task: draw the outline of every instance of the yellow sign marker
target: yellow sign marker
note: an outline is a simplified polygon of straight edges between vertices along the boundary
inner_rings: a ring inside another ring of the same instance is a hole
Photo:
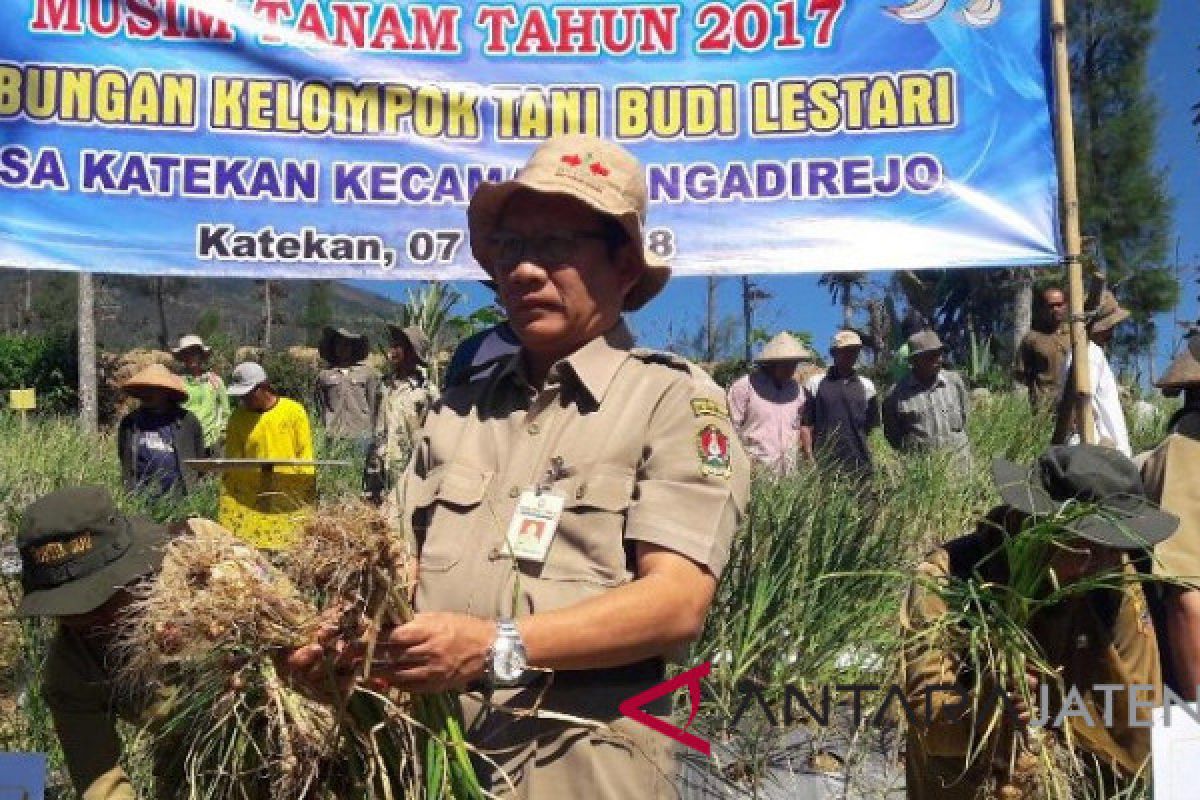
[[[9,395],[9,403],[10,409],[17,411],[31,411],[36,409],[36,390],[32,388],[27,389],[18,389],[10,390]]]

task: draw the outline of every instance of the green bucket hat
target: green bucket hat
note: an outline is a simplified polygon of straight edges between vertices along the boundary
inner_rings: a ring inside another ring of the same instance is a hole
[[[99,485],[61,489],[37,500],[26,509],[17,535],[17,547],[21,558],[23,597],[16,611],[19,617],[59,617],[90,613],[110,600],[119,589],[159,568],[163,558],[163,549],[169,539],[168,529],[147,520],[127,517],[117,510],[108,491]]]
[[[1094,504],[1098,511],[1073,522],[1070,529],[1077,536],[1115,549],[1138,550],[1150,547],[1170,537],[1180,523],[1177,517],[1161,510],[1145,496],[1143,482],[1137,466],[1119,451],[1094,445],[1053,446],[1029,468],[1001,459],[995,459],[992,466],[993,480],[1005,505],[1031,516],[1042,517],[1055,515],[1067,502],[1076,501]]]

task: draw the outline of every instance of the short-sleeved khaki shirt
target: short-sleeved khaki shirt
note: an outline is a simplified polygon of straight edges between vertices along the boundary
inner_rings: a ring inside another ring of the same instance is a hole
[[[1049,663],[1060,670],[1065,686],[1077,688],[1087,715],[1064,718],[1078,747],[1090,754],[1114,775],[1132,776],[1142,768],[1150,753],[1149,713],[1146,707],[1137,708],[1137,722],[1131,722],[1128,690],[1115,694],[1112,726],[1105,725],[1105,701],[1096,686],[1153,687],[1139,692],[1139,702],[1159,701],[1162,696],[1159,651],[1142,586],[1132,583],[1121,592],[1073,597],[1035,617],[1029,631]],[[906,599],[901,620],[906,637],[904,680],[909,707],[917,711],[919,725],[909,726],[906,762],[908,797],[912,800],[975,800],[991,773],[986,755],[966,768],[967,753],[977,744],[961,696],[945,691],[949,687],[970,688],[963,678],[970,665],[964,653],[944,650],[917,633],[931,628],[947,610],[946,602],[932,586],[949,578],[964,579],[977,571],[982,580],[1003,580],[1003,572],[993,556],[1000,545],[995,533],[984,525],[973,534],[954,540],[931,554],[918,568],[919,579]],[[1050,708],[1040,712],[1055,721],[1064,702],[1057,689],[1049,689]],[[1048,726],[1056,735],[1063,733],[1057,725]]]
[[[723,392],[705,373],[674,355],[633,349],[630,332],[622,323],[552,367],[541,391],[527,383],[519,354],[506,358],[489,377],[449,390],[428,417],[405,480],[405,508],[419,547],[418,610],[453,610],[487,618],[524,616],[568,607],[635,580],[635,544],[645,542],[677,552],[720,576],[747,499],[751,469],[732,429]],[[543,693],[534,689],[495,690],[486,706],[472,693],[463,695],[468,737],[489,755],[485,781],[504,797],[537,800],[587,796],[601,800],[643,797],[654,800],[673,796],[669,739],[619,716],[618,704],[662,679],[639,677],[611,684],[608,677],[586,688],[552,685]],[[521,492],[535,488],[557,457],[563,468],[547,482],[564,500],[564,511],[544,563],[513,560],[504,540]],[[536,708],[606,723],[607,727],[578,727],[542,716],[514,715],[505,710]],[[515,794],[502,791],[507,780],[516,786]]]
[[[519,354],[508,358],[490,378],[451,389],[429,415],[407,477],[406,507],[420,551],[419,609],[461,611],[488,618],[525,615],[566,607],[634,579],[632,544],[643,541],[678,552],[720,576],[748,495],[749,463],[732,432],[723,391],[704,373],[676,356],[632,349],[632,338],[623,322],[552,367],[541,392],[526,383]],[[554,479],[550,488],[564,498],[564,512],[544,564],[511,559],[504,538],[521,492],[536,488],[557,456],[566,476]]]
[[[1180,523],[1174,534],[1154,547],[1156,574],[1182,580],[1200,589],[1200,479],[1200,441],[1176,432],[1168,436],[1146,459],[1141,469],[1147,496],[1163,508],[1179,517]]]

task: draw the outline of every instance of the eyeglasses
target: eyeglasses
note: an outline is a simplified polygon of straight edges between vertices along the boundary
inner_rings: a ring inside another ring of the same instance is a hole
[[[504,231],[497,231],[487,238],[488,244],[498,268],[509,269],[526,260],[554,266],[564,263],[578,253],[581,243],[588,241],[608,241],[608,237],[604,232],[592,231],[559,231],[536,237],[525,237],[515,233]]]

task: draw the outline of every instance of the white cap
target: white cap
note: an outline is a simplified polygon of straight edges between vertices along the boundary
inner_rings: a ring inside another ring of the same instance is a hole
[[[193,334],[189,334],[180,338],[177,347],[171,352],[177,357],[187,350],[193,348],[198,348],[203,351],[205,355],[211,354],[211,348],[206,345],[200,336]]]
[[[228,394],[235,397],[241,397],[248,394],[261,384],[267,382],[268,378],[266,373],[262,366],[254,362],[242,362],[235,367],[232,374],[231,381],[227,388]]]

